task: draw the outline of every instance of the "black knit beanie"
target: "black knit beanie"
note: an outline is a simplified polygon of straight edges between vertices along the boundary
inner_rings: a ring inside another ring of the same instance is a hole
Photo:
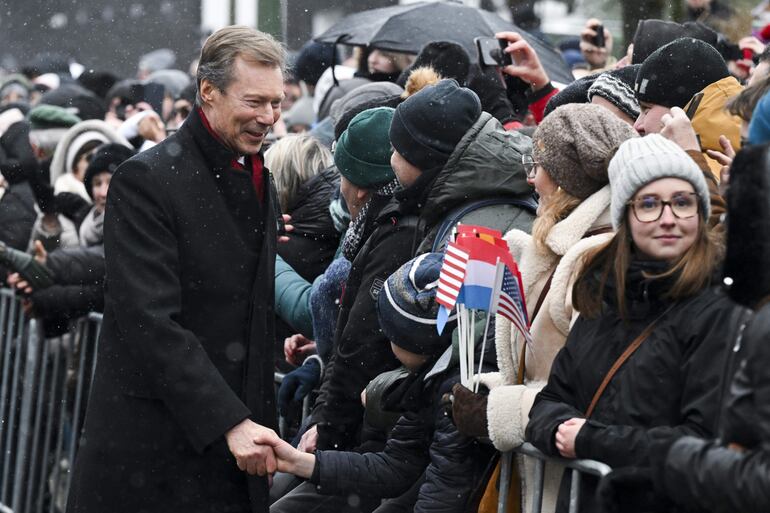
[[[425,88],[408,98],[397,107],[390,128],[390,139],[394,149],[410,163],[423,171],[429,169],[445,165],[457,144],[478,119],[482,112],[480,100],[476,94],[469,89],[460,87],[454,79],[446,79]]]
[[[638,101],[669,107],[684,107],[694,95],[709,85],[729,76],[729,72],[725,61],[714,47],[707,43],[693,38],[680,38],[656,50],[643,62],[636,77],[635,90]]]
[[[686,22],[682,24],[675,22],[656,19],[639,20],[633,40],[633,46],[632,64],[640,64],[655,51],[663,46],[680,38],[687,37],[697,39],[710,44],[716,48],[718,43],[718,33],[700,22]]]
[[[426,66],[430,67],[436,71],[442,78],[451,78],[456,80],[460,85],[466,85],[469,73],[470,63],[470,58],[466,50],[460,45],[456,43],[448,41],[433,41],[425,45],[420,52],[411,66],[401,74],[397,83],[403,87],[406,83],[412,71],[418,68]]]
[[[106,172],[112,174],[114,173],[118,166],[136,154],[133,149],[117,143],[109,143],[98,147],[96,151],[92,156],[84,175],[84,184],[89,195],[93,198],[91,182],[96,175]]]

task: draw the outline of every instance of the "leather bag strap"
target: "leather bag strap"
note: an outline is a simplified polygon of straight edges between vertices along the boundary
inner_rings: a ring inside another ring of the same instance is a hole
[[[540,294],[531,318],[530,321],[530,326],[538,314],[544,302],[546,296],[549,291],[555,273],[555,269],[554,269],[545,284]],[[526,358],[526,342],[522,346],[517,373],[517,377],[516,384],[524,384],[524,375],[526,366],[525,362]]]
[[[598,402],[609,383],[620,368],[628,359],[641,345],[649,336],[653,331],[658,322],[675,306],[671,305],[657,318],[644,329],[640,335],[638,335],[614,363],[605,376],[602,382],[597,389],[588,408],[585,413],[585,418],[590,418]]]

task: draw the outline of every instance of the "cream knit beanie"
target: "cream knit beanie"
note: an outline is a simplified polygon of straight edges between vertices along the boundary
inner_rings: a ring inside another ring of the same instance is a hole
[[[658,134],[652,134],[644,137],[630,139],[622,143],[609,164],[608,171],[611,190],[611,214],[613,227],[616,231],[622,223],[627,204],[638,190],[653,181],[668,177],[679,178],[691,183],[697,195],[704,218],[708,219],[711,211],[710,195],[703,172],[685,151],[675,143]]]

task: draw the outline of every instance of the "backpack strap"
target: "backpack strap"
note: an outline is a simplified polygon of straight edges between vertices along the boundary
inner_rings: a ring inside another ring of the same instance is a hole
[[[436,252],[444,249],[449,232],[467,215],[474,211],[488,206],[503,205],[510,205],[520,207],[536,216],[538,204],[532,195],[524,197],[502,197],[477,200],[462,204],[449,212],[440,226],[437,232],[431,251]]]

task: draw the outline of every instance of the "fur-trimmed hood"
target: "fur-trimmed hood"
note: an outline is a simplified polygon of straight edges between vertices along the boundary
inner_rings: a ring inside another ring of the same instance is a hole
[[[729,294],[732,299],[740,304],[752,308],[770,293],[770,147],[766,145],[748,146],[739,153],[732,164],[730,185],[727,195],[728,208],[727,223],[727,246],[724,267],[726,282],[730,283]]]
[[[100,134],[110,143],[115,143],[122,144],[128,147],[132,147],[130,143],[106,122],[95,119],[80,122],[68,129],[56,147],[50,166],[50,183],[55,183],[58,177],[70,171],[67,167],[67,157],[70,146],[81,134],[88,132],[96,132]]]

